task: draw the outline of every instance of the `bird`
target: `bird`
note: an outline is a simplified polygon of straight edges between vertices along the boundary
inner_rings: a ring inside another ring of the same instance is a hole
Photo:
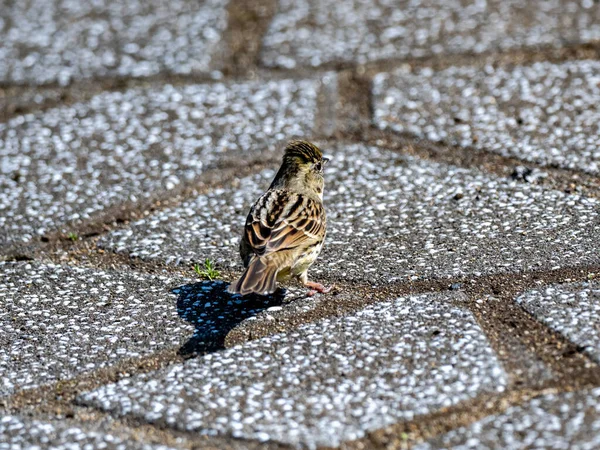
[[[326,234],[326,215],[323,203],[324,177],[324,169],[329,159],[324,157],[321,151],[316,145],[304,140],[293,140],[285,148],[281,165],[269,188],[252,206],[246,220],[239,249],[245,269],[240,278],[228,286],[228,293],[245,295],[250,294],[268,295],[276,291],[276,282],[296,278],[310,289],[308,296],[318,293],[328,293],[332,288],[308,280],[308,269],[315,261],[321,252]]]

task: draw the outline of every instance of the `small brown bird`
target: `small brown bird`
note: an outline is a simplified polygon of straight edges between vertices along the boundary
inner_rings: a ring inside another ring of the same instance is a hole
[[[329,159],[323,157],[320,148],[308,142],[299,140],[290,142],[285,149],[282,164],[268,190],[258,199],[249,212],[240,245],[240,254],[246,269],[240,278],[229,286],[228,292],[244,295],[252,293],[263,295],[270,294],[276,290],[276,281],[282,281],[296,276],[306,286],[312,289],[309,294],[329,292],[331,288],[326,288],[321,284],[308,281],[307,271],[317,258],[322,249],[326,233],[326,216],[322,201],[324,184],[323,169]]]

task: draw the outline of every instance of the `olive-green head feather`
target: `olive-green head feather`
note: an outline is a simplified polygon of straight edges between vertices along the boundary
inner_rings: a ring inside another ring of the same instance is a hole
[[[323,157],[321,150],[315,145],[309,142],[300,140],[294,140],[289,143],[285,149],[282,164],[276,176],[271,185],[271,188],[282,188],[301,193],[322,197],[324,184],[323,171],[325,165],[329,160]]]
[[[323,156],[321,150],[315,145],[309,142],[300,140],[294,140],[288,144],[284,151],[284,162],[287,161],[291,164],[295,163],[297,164],[316,163],[322,160]]]

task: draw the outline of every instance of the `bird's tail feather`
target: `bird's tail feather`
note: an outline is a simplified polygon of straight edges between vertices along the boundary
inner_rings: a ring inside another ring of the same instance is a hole
[[[271,261],[264,261],[260,258],[255,258],[248,266],[239,279],[231,284],[228,288],[228,292],[233,293],[238,293],[242,295],[253,293],[264,295],[272,293],[276,290],[276,280],[278,271],[275,264]]]

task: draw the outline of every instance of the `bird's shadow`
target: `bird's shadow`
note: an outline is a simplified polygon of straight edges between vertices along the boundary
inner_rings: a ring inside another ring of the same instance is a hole
[[[171,291],[177,295],[177,311],[180,317],[194,325],[195,329],[194,334],[178,351],[181,356],[190,357],[220,350],[224,348],[225,339],[229,331],[242,321],[251,317],[268,308],[281,305],[285,297],[285,291],[281,289],[268,296],[251,295],[243,296],[231,294],[227,292],[228,283],[221,281],[206,281],[177,287]]]

